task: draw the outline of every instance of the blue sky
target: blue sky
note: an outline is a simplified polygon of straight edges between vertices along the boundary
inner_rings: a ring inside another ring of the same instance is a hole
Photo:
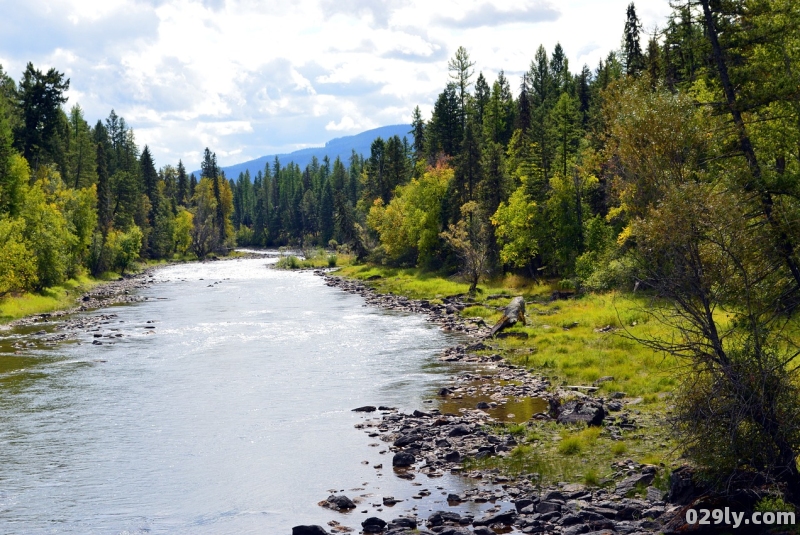
[[[447,82],[447,61],[459,46],[464,46],[490,83],[502,68],[515,88],[541,43],[551,52],[557,41],[565,48],[573,73],[585,63],[592,67],[611,50],[619,48],[628,0],[497,1],[407,0],[304,0],[292,1],[220,0],[25,0],[0,0],[0,65],[17,80],[28,60],[41,69],[54,67],[71,78],[68,107],[79,102],[89,123],[106,117],[112,108],[134,128],[139,145],[149,144],[159,166],[183,160],[189,168],[196,168],[206,145],[217,153],[220,164],[228,165],[272,153],[287,152],[379,126],[409,121],[415,104],[428,116],[435,98]],[[664,24],[669,10],[668,0],[639,0],[635,5],[646,32]]]

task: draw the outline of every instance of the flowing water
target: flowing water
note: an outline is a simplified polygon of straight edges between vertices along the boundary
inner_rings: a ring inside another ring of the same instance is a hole
[[[365,307],[362,298],[326,286],[318,276],[269,269],[265,258],[169,266],[156,272],[157,283],[142,292],[150,301],[91,312],[86,315],[116,314],[96,332],[80,332],[78,340],[47,347],[36,344],[12,354],[8,347],[34,338],[30,331],[0,332],[6,342],[0,354],[0,533],[151,534],[288,534],[294,524],[326,524],[330,519],[358,529],[364,517],[376,515],[388,520],[416,505],[420,514],[448,507],[441,492],[462,490],[466,482],[450,474],[434,480],[420,475],[414,484],[399,478],[391,471],[391,451],[353,426],[365,417],[350,410],[364,404],[396,406],[404,410],[422,408],[449,369],[438,363],[436,354],[456,341],[419,317]],[[317,506],[333,490],[364,498],[358,509],[346,515]],[[383,495],[407,499],[392,510],[377,511]],[[422,500],[409,499],[423,487],[432,495]],[[94,334],[103,334],[103,345],[92,345]]]

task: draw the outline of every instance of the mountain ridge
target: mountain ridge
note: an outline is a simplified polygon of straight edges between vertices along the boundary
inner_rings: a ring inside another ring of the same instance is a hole
[[[267,163],[271,165],[277,155],[282,167],[293,161],[303,170],[311,161],[315,155],[320,162],[326,154],[332,163],[338,155],[345,164],[353,150],[365,156],[369,156],[371,143],[379,136],[385,140],[395,135],[401,138],[410,135],[411,125],[398,124],[384,126],[369,130],[353,135],[334,138],[326,142],[323,146],[303,148],[290,153],[265,155],[255,159],[227,166],[221,168],[227,178],[235,180],[239,174],[248,170],[253,177],[258,171],[262,171]],[[201,172],[197,170],[192,172],[199,178]]]

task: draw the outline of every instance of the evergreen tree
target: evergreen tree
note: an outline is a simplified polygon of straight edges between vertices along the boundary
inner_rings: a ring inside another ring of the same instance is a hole
[[[469,96],[470,80],[474,73],[472,69],[475,63],[470,60],[468,52],[465,48],[460,46],[457,50],[455,56],[448,63],[449,75],[457,90],[459,103],[458,112],[461,128],[463,129],[466,123],[467,107]]]
[[[179,160],[177,170],[176,203],[181,206],[187,206],[189,200],[191,196],[190,186],[185,167],[182,163],[182,160]]]
[[[77,104],[70,109],[69,120],[69,127],[67,141],[67,172],[64,179],[76,189],[88,186],[96,182],[97,178],[95,161],[96,155],[95,143],[92,137],[90,129],[84,118],[82,109]]]
[[[623,51],[625,63],[626,73],[631,76],[637,76],[644,68],[644,56],[642,52],[640,40],[640,34],[642,27],[635,10],[635,6],[632,1],[627,8],[626,13],[626,21],[624,29],[623,44]]]
[[[476,115],[476,120],[477,124],[483,124],[483,117],[485,108],[489,101],[491,90],[482,72],[480,72],[475,84],[474,107]]]
[[[425,138],[425,123],[418,105],[416,106],[412,115],[412,124],[411,122],[412,130],[408,133],[411,133],[414,139],[413,144],[414,160],[418,160],[424,158]]]
[[[333,190],[330,181],[326,180],[323,187],[319,210],[320,234],[320,239],[321,245],[326,246],[333,237],[335,229],[335,207]]]
[[[96,146],[96,163],[97,185],[97,203],[98,225],[104,236],[108,233],[112,220],[113,215],[111,203],[112,198],[111,193],[111,189],[106,160],[104,144],[99,142]]]
[[[426,141],[427,145],[426,150],[429,160],[436,159],[439,155],[452,156],[456,154],[463,135],[462,123],[460,119],[459,103],[457,93],[457,87],[450,82],[446,88],[439,96],[434,106],[433,114],[427,129]]]
[[[64,94],[69,88],[70,80],[64,78],[64,74],[52,68],[43,73],[28,62],[17,92],[22,117],[22,121],[15,131],[15,140],[20,151],[34,169],[42,163],[53,163],[57,146],[56,134],[60,119],[63,113],[60,106],[68,101]]]

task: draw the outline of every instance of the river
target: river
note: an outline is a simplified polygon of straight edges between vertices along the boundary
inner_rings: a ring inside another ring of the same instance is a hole
[[[365,404],[396,406],[404,410],[423,408],[449,369],[437,361],[437,353],[457,340],[417,316],[364,307],[363,299],[326,286],[318,275],[268,269],[267,259],[244,259],[168,266],[155,272],[156,283],[141,292],[149,301],[84,313],[89,315],[114,314],[97,332],[82,332],[75,341],[9,353],[9,341],[26,341],[28,332],[3,332],[6,350],[0,353],[0,533],[151,534],[289,534],[293,525],[338,522],[358,529],[366,516],[395,517],[405,509],[376,512],[383,495],[405,498],[406,510],[415,505],[421,512],[446,506],[441,492],[461,489],[465,483],[454,476],[420,481],[433,494],[424,501],[408,499],[421,488],[394,476],[387,448],[353,427],[365,417],[350,410]],[[346,516],[317,506],[333,490],[364,497],[360,507]]]

